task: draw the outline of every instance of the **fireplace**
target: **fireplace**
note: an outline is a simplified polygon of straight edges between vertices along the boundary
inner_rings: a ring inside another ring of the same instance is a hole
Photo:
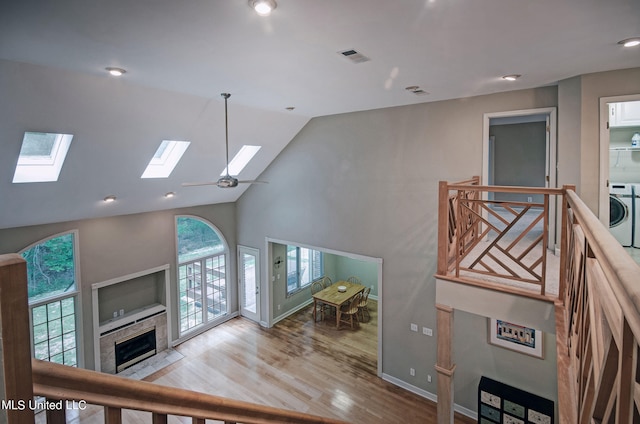
[[[143,360],[156,354],[156,331],[155,327],[145,329],[140,332],[128,336],[115,342],[115,348],[116,372],[120,372],[129,367]]]

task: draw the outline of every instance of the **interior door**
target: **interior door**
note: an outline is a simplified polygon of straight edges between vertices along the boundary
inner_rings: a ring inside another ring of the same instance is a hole
[[[259,272],[260,268],[259,259],[259,250],[253,248],[242,246],[238,246],[238,263],[240,314],[245,317],[257,322],[260,322],[260,285]]]

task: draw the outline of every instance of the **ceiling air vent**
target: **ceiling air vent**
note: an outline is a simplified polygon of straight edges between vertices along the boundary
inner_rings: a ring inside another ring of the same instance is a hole
[[[361,63],[369,61],[371,59],[353,49],[352,49],[337,52],[354,63]]]
[[[409,92],[419,96],[423,95],[427,95],[430,93],[422,89],[418,86],[408,86],[410,87],[406,87],[405,90],[409,91]]]

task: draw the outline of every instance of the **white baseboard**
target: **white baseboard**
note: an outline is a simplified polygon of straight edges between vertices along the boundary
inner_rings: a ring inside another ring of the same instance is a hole
[[[301,304],[295,308],[285,312],[285,313],[276,317],[274,317],[271,326],[275,325],[278,322],[290,316],[307,307],[314,302],[313,301],[312,299],[309,300]]]
[[[410,384],[404,381],[390,375],[382,373],[382,379],[395,385],[418,395],[422,397],[437,403],[437,395],[425,390]],[[461,406],[457,404],[454,404],[454,411],[473,419],[477,421],[477,413],[467,408]]]

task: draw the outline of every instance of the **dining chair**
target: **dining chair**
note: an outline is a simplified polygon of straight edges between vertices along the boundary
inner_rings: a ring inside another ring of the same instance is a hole
[[[329,287],[333,284],[331,278],[327,276],[323,276],[318,280],[322,283],[324,288],[328,288]],[[325,304],[324,307],[325,307],[324,311],[330,316],[336,317],[335,316],[335,307],[332,305]]]
[[[323,276],[320,280],[325,288],[326,288],[332,285],[333,284],[331,278],[326,276]]]
[[[371,319],[370,312],[369,314],[368,307],[368,299],[371,289],[370,287],[367,287],[364,291],[361,299],[358,305],[359,308],[359,312],[362,318],[362,322],[365,322],[365,311],[367,316],[368,316],[367,321]]]
[[[352,329],[354,328],[354,317],[355,319],[355,323],[358,324],[358,317],[359,305],[362,298],[362,292],[359,292],[350,300],[348,304],[341,306],[341,315],[340,320],[338,324],[339,329],[341,323],[349,323]]]
[[[314,304],[315,306],[313,311],[312,311],[315,322],[317,319],[317,312],[321,312],[320,313],[321,320],[324,320],[324,315],[325,307],[329,306],[320,301],[315,301]],[[312,282],[311,287],[311,291],[312,295],[324,289],[324,287],[320,279]]]
[[[351,276],[347,278],[347,281],[351,283],[358,284],[362,284],[361,280],[357,277],[355,276]]]

